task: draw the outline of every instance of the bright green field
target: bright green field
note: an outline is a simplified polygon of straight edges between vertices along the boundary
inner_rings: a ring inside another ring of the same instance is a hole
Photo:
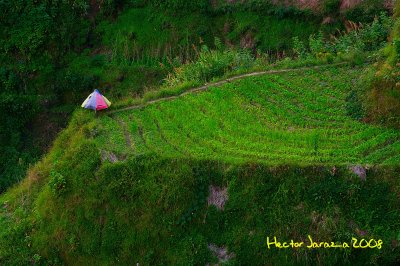
[[[344,165],[357,163],[391,165],[400,163],[400,133],[355,120],[346,114],[346,97],[353,86],[358,86],[359,77],[363,74],[363,70],[359,68],[342,67],[317,70],[305,70],[246,78],[218,87],[213,87],[203,92],[188,94],[177,99],[151,104],[144,108],[116,113],[111,116],[104,115],[100,119],[100,132],[97,139],[101,147],[120,156],[153,152],[169,157],[177,157],[201,159],[205,158],[233,162],[242,162],[247,161],[271,164],[340,164]]]
[[[36,165],[29,170],[27,178],[18,185],[0,196],[0,265],[168,265],[215,265],[219,261],[208,245],[213,244],[235,254],[226,265],[397,265],[400,257],[400,194],[399,169],[400,133],[354,120],[346,115],[346,98],[353,86],[361,86],[362,69],[330,67],[324,70],[295,71],[277,75],[267,75],[243,79],[201,92],[187,94],[176,99],[151,104],[141,109],[112,113],[103,112],[97,115],[89,110],[77,110],[66,129],[59,135],[50,152]],[[319,241],[349,242],[354,238],[383,240],[382,249],[365,249],[267,249],[267,238],[275,236],[282,241],[307,241],[308,234]],[[210,186],[225,188],[228,196],[223,211],[209,204]],[[369,168],[365,180],[354,174],[347,166],[358,163],[381,164]],[[104,151],[113,152],[121,161],[115,163],[113,155]]]

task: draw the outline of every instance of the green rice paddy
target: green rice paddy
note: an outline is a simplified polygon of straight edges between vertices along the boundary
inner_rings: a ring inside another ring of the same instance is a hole
[[[142,108],[100,116],[99,121],[99,133],[96,139],[103,149],[122,157],[135,154],[154,153],[169,157],[221,160],[225,162],[255,162],[268,164],[335,165],[367,164],[380,165],[391,165],[400,163],[400,134],[393,130],[355,120],[346,114],[346,98],[352,88],[358,85],[363,72],[362,68],[353,68],[347,67],[297,71],[245,78],[200,92],[188,94],[173,100],[160,101]]]

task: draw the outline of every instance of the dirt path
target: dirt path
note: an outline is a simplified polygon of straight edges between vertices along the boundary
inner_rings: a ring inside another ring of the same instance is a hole
[[[171,96],[155,99],[147,102],[143,104],[129,106],[127,107],[107,112],[106,115],[109,115],[125,111],[144,108],[149,105],[163,101],[173,100],[188,94],[201,91],[204,91],[211,87],[218,87],[222,85],[230,82],[248,77],[265,75],[270,74],[277,74],[281,73],[301,71],[305,70],[318,69],[336,66],[347,65],[347,61],[339,63],[323,65],[307,67],[295,68],[288,69],[272,70],[255,72],[234,76],[217,82],[211,83],[206,84],[202,86],[186,90],[186,91],[180,94],[175,96]]]

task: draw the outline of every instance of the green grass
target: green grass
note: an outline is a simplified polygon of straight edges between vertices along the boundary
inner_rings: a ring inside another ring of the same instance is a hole
[[[143,8],[130,8],[121,13],[115,21],[104,21],[97,27],[96,32],[100,37],[101,43],[111,51],[112,58],[121,62],[127,62],[131,60],[142,61],[147,58],[162,59],[167,56],[172,60],[177,56],[181,59],[193,58],[196,54],[192,45],[199,47],[202,43],[213,47],[215,37],[219,37],[223,42],[228,41],[233,44],[239,44],[245,33],[250,32],[257,47],[264,52],[268,51],[289,50],[292,44],[292,37],[298,36],[303,40],[307,40],[309,35],[322,30],[326,32],[332,32],[337,28],[318,25],[321,21],[316,17],[304,17],[298,16],[281,18],[268,14],[251,11],[237,11],[230,13],[222,13],[212,15],[193,12],[188,14],[172,14],[156,11],[148,7]]]
[[[364,71],[360,68],[343,67],[320,70],[309,70],[247,78],[217,87],[211,88],[204,92],[189,94],[174,100],[155,103],[139,110],[132,110],[99,117],[99,128],[101,133],[97,138],[98,145],[118,155],[133,155],[154,152],[163,156],[198,159],[210,159],[229,162],[243,162],[247,161],[270,164],[291,164],[310,165],[321,164],[328,165],[374,164],[390,165],[399,163],[400,135],[397,131],[363,123],[353,119],[346,114],[345,101],[347,95],[353,86],[357,86],[357,81]],[[129,148],[126,144],[126,136],[132,140],[133,145]]]
[[[292,47],[292,37],[299,36],[301,40],[307,40],[310,34],[316,33],[320,30],[332,33],[332,29],[319,25],[319,21],[314,17],[309,19],[301,18],[277,18],[271,15],[261,15],[256,12],[236,12],[232,14],[206,15],[196,12],[184,15],[173,15],[155,10],[149,7],[125,9],[115,20],[103,20],[95,28],[96,49],[86,49],[78,55],[74,54],[69,55],[72,59],[66,70],[74,75],[78,74],[96,78],[96,86],[100,87],[104,93],[115,99],[130,99],[134,97],[142,97],[145,92],[159,86],[167,75],[176,66],[197,58],[203,44],[211,48],[215,46],[215,37],[219,38],[223,44],[232,43],[238,48],[242,37],[251,30],[254,43],[260,52],[271,53],[272,58],[276,57],[274,52],[284,50],[289,53]],[[230,25],[227,32],[224,32],[226,25]],[[277,35],[282,38],[276,39]]]
[[[363,68],[339,67],[300,71],[241,79],[203,92],[191,93],[173,100],[158,102],[137,110],[97,115],[87,110],[76,110],[67,128],[61,132],[50,151],[35,166],[29,166],[27,177],[0,196],[0,265],[141,265],[204,265],[217,263],[217,259],[207,247],[211,243],[225,247],[236,255],[227,265],[396,265],[400,260],[400,135],[398,131],[355,120],[348,115],[347,100],[350,91],[362,86]],[[96,17],[87,37],[85,27],[76,28],[76,47],[66,39],[67,48],[57,49],[57,59],[53,65],[48,57],[54,48],[35,50],[48,59],[15,56],[19,64],[27,59],[28,70],[22,69],[14,74],[39,79],[32,84],[23,82],[23,90],[35,86],[40,95],[48,93],[58,95],[60,102],[79,103],[87,90],[98,86],[113,102],[112,109],[135,103],[144,104],[151,99],[180,94],[194,86],[250,71],[320,64],[331,59],[311,56],[297,60],[284,59],[271,66],[268,62],[275,61],[275,52],[290,51],[294,35],[304,41],[319,30],[330,33],[336,25],[322,27],[319,18],[300,16],[273,16],[271,12],[254,9],[228,11],[205,14],[197,12],[163,12],[145,7],[121,9],[117,17]],[[187,68],[188,78],[174,84],[162,84],[162,79],[174,68],[197,57],[200,44],[215,47],[214,37],[219,37],[221,42],[238,46],[245,35],[257,50],[270,56],[238,69],[230,60],[218,65],[224,60],[199,61],[199,68]],[[265,238],[277,236],[281,241],[306,239],[308,234],[321,241],[350,241],[352,237],[383,240],[382,249],[312,250],[305,249],[267,250]],[[223,211],[207,205],[208,189],[210,185],[227,187],[229,198]],[[366,180],[362,180],[348,168],[355,164],[369,164]],[[332,59],[362,64],[362,54],[358,51]],[[119,160],[111,163],[104,156],[113,152]],[[17,162],[25,168],[29,164],[21,158]],[[66,112],[64,105],[51,111]],[[191,75],[194,69],[204,76]],[[379,27],[370,33],[382,32]],[[342,42],[348,49],[352,44]]]
[[[108,265],[201,265],[218,262],[207,245],[225,246],[236,255],[227,265],[365,265],[369,264],[392,265],[400,259],[399,239],[400,233],[399,132],[356,121],[346,115],[345,102],[350,89],[358,84],[364,69],[345,66],[296,71],[241,79],[206,91],[188,94],[173,100],[157,102],[141,109],[117,113],[97,115],[87,110],[76,110],[69,125],[58,137],[51,150],[38,164],[31,168],[25,180],[0,196],[0,265],[91,265],[95,264]],[[351,237],[383,240],[382,249],[301,249],[267,250],[266,239],[274,236],[283,241],[305,241],[308,234],[320,241],[351,241]],[[223,211],[207,205],[208,189],[210,185],[227,187],[229,198]],[[350,164],[376,164],[369,167],[366,180],[362,180],[349,169]],[[112,163],[103,157],[105,152],[113,152],[120,160]]]
[[[328,32],[334,31],[339,25],[328,26],[324,25],[319,25],[315,22],[318,21],[318,18],[309,17],[309,20],[300,19],[295,17],[288,17],[282,18],[260,14],[249,12],[234,12],[232,15],[232,25],[233,31],[228,34],[228,38],[233,42],[237,42],[246,32],[251,32],[255,42],[259,44],[258,48],[263,51],[269,51],[274,52],[277,50],[287,50],[292,48],[292,38],[298,36],[303,40],[307,39],[309,35],[314,34],[321,30]],[[315,23],[310,22],[314,20]]]
[[[79,133],[70,139],[65,133],[49,158],[35,168],[34,174],[40,177],[34,181],[32,175],[24,183],[0,197],[0,259],[2,265],[21,265],[30,263],[34,260],[38,265],[90,265],[94,264],[111,265],[130,265],[135,262],[144,265],[201,265],[218,262],[206,246],[210,243],[226,247],[235,254],[229,265],[301,265],[321,263],[325,265],[363,265],[377,263],[381,265],[392,265],[400,256],[398,247],[393,248],[390,244],[397,240],[400,229],[399,199],[396,195],[400,187],[395,176],[399,168],[369,169],[367,181],[363,182],[345,167],[337,167],[335,174],[331,167],[297,167],[291,166],[269,167],[252,163],[242,165],[203,160],[161,158],[156,155],[137,156],[114,164],[100,162],[99,154],[92,141],[82,139]],[[325,249],[315,250],[303,249],[267,250],[266,238],[275,236],[282,241],[304,241],[308,234],[321,241],[350,241],[353,236],[361,240],[360,230],[367,232],[364,238],[383,239],[382,249],[355,250]],[[206,204],[208,185],[227,186],[229,193],[229,199],[223,212]],[[58,191],[53,189],[52,177],[48,178],[49,167],[64,177],[66,187]],[[51,159],[59,159],[59,164],[51,166]],[[68,143],[67,148],[63,149],[62,139]],[[80,141],[75,143],[77,136]]]

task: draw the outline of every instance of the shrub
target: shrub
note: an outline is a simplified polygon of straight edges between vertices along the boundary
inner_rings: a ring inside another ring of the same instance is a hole
[[[66,184],[67,184],[66,180],[63,175],[59,173],[54,170],[52,170],[50,174],[50,176],[49,185],[53,194],[57,196],[61,196],[65,192],[66,188]]]
[[[306,48],[303,41],[300,41],[298,37],[297,36],[292,39],[293,41],[293,51],[295,55],[296,56],[301,58],[305,57],[307,53]]]
[[[57,98],[62,100],[66,103],[77,103],[91,91],[99,85],[99,76],[91,74],[86,74],[74,69],[68,69],[64,71],[59,71],[55,79],[54,84],[54,90],[58,97]],[[95,59],[94,62],[100,62]]]
[[[254,63],[254,59],[247,50],[209,50],[208,46],[203,46],[197,60],[193,62],[183,65],[174,69],[174,72],[165,79],[167,86],[176,86],[183,83],[196,81],[202,83],[207,82],[216,77],[220,77],[231,71],[234,71],[243,68],[250,68]]]
[[[381,54],[382,57],[379,63],[375,64],[375,75],[370,81],[366,99],[367,99],[366,104],[369,118],[374,121],[379,123],[398,128],[400,127],[400,76],[399,51],[400,53],[399,34],[400,22],[398,19],[394,25],[392,33],[393,42],[387,45]],[[379,21],[384,21],[383,25],[387,25],[393,24],[393,22],[381,15]],[[382,28],[378,26],[373,26],[375,32]],[[377,37],[375,39],[379,38],[379,33],[376,33]],[[387,30],[387,26],[382,29]]]
[[[396,59],[399,60],[400,52],[400,40],[398,39],[394,39],[393,42],[394,50],[395,48]]]
[[[364,53],[378,50],[384,46],[389,35],[390,28],[393,26],[394,22],[392,18],[388,17],[384,12],[371,23],[364,25],[350,22],[350,29],[348,33],[340,32],[340,36],[334,37],[330,40],[325,40],[322,32],[320,32],[316,35],[310,35],[308,46],[309,50],[305,49],[304,43],[299,40],[299,38],[293,38],[293,51],[296,56],[301,57],[307,57],[308,54],[324,62],[333,62],[336,54],[340,60],[349,61],[356,65],[364,62]],[[393,45],[397,45],[395,41]]]
[[[346,99],[346,104],[345,106],[347,114],[348,115],[353,118],[359,120],[363,118],[365,114],[364,113],[363,107],[362,100],[357,92],[358,91],[352,90]]]
[[[352,23],[353,30],[349,33],[340,37],[335,39],[332,47],[338,51],[345,52],[349,52],[350,50],[373,51],[382,48],[385,44],[390,32],[390,30],[393,25],[393,19],[389,17],[384,13],[380,13],[382,14],[374,20],[371,24],[367,24],[365,25]]]
[[[311,35],[309,38],[309,42],[310,52],[315,56],[316,56],[321,53],[326,52],[325,43],[324,41],[322,32],[320,32],[316,35]]]

